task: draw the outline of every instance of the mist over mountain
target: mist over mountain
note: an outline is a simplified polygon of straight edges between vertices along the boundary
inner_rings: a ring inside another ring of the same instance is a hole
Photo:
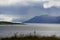
[[[25,23],[60,23],[60,16],[52,16],[46,15],[42,15],[40,16],[36,16],[32,18],[31,19],[24,22]]]

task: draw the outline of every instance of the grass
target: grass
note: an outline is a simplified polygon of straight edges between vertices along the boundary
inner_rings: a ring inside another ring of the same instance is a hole
[[[60,40],[60,38],[56,37],[55,35],[49,36],[39,36],[33,35],[35,36],[31,35],[26,36],[28,35],[24,36],[24,35],[17,36],[17,34],[14,34],[14,36],[10,37],[1,38],[0,40]],[[35,34],[35,33],[34,32],[34,34]]]

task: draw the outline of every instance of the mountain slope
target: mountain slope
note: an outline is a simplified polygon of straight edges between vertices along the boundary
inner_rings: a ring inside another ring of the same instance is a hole
[[[43,15],[41,16],[36,16],[31,19],[24,22],[25,23],[60,23],[60,16],[56,16],[55,18],[55,16]]]

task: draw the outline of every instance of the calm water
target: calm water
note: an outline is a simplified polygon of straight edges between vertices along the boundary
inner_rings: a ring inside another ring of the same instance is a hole
[[[25,35],[30,33],[33,34],[35,29],[36,33],[36,35],[43,35],[47,36],[54,35],[60,36],[60,24],[27,24],[25,25],[0,25],[0,36],[3,37],[7,36],[11,36],[15,33],[18,32],[18,36],[20,34],[25,34]]]

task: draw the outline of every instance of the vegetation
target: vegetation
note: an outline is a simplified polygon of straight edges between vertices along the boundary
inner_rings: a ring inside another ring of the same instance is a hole
[[[0,25],[6,24],[4,25],[9,24],[23,24],[21,23],[14,23],[12,22],[0,21]]]
[[[55,35],[51,36],[39,36],[33,35],[35,36],[30,35],[26,36],[23,35],[17,36],[17,34],[13,35],[15,36],[9,37],[1,38],[1,40],[60,40],[60,38],[56,37]]]

